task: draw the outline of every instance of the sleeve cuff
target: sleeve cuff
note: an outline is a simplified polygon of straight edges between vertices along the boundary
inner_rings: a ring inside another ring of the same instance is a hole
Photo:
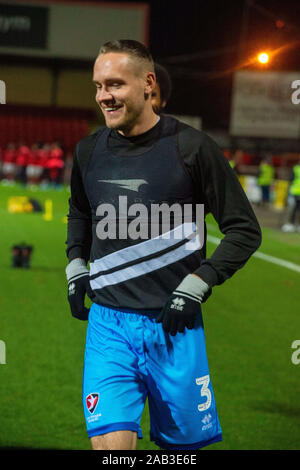
[[[82,258],[83,260],[82,248],[79,246],[74,246],[74,247],[68,250],[67,255],[69,262],[77,258]]]
[[[88,270],[84,259],[80,258],[76,258],[69,263],[66,268],[66,273],[67,279],[68,281],[75,276],[81,275],[81,276],[89,273],[89,270]]]
[[[218,276],[215,270],[208,264],[204,264],[201,266],[195,271],[194,272],[195,275],[199,277],[211,287],[212,287],[219,284],[219,281]]]

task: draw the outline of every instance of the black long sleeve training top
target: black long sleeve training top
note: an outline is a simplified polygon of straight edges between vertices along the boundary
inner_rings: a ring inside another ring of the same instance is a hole
[[[143,310],[161,309],[169,296],[187,274],[193,273],[199,276],[211,287],[221,284],[243,266],[261,244],[261,231],[253,210],[236,176],[219,147],[209,136],[169,116],[162,115],[160,121],[146,133],[130,138],[124,137],[115,130],[105,128],[81,140],[76,147],[71,182],[71,196],[69,202],[67,253],[69,261],[79,257],[90,262],[90,283],[95,295],[95,302],[120,309]],[[211,212],[224,236],[210,258],[206,259],[206,229],[204,219],[199,231],[199,217],[203,218]],[[189,207],[191,216],[178,219],[170,209],[175,207],[185,214],[185,208]],[[170,226],[165,225],[165,219],[154,217],[153,207],[162,209],[163,217],[169,215]],[[199,237],[191,237],[197,232]]]

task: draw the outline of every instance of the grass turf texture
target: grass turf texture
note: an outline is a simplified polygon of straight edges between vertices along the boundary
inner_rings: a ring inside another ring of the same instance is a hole
[[[16,187],[0,187],[1,235],[1,285],[0,339],[6,343],[6,364],[0,364],[0,448],[91,449],[86,433],[81,401],[81,389],[86,323],[73,319],[69,312],[65,276],[66,257],[65,252],[66,225],[63,220],[67,212],[68,191],[60,191],[31,191]],[[293,340],[300,339],[299,289],[300,274],[252,257],[245,267],[224,284],[214,288],[213,294],[203,308],[209,366],[223,433],[223,441],[209,446],[204,450],[221,449],[300,449],[300,408],[299,403],[300,365],[294,365],[291,360]],[[260,251],[300,264],[300,234],[286,234],[270,229],[263,229],[263,241]],[[23,214],[10,214],[7,209],[8,197],[27,195],[43,203],[49,198],[53,201],[53,220],[45,221],[41,213]],[[10,248],[21,240],[34,245],[31,270],[12,269]],[[158,449],[149,439],[149,414],[146,406],[142,419],[143,440],[138,440],[138,449]],[[213,220],[209,217],[209,233],[214,236],[221,236]],[[208,254],[212,253],[216,246],[208,242]]]

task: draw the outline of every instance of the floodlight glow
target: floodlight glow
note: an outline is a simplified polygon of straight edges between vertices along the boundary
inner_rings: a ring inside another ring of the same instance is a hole
[[[258,54],[258,61],[263,64],[266,64],[269,60],[269,55],[265,52]]]

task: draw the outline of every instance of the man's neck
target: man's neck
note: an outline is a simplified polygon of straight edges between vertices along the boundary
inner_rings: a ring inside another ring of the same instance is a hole
[[[149,119],[145,120],[144,119],[142,124],[138,123],[133,127],[127,130],[118,130],[118,131],[122,136],[127,137],[134,137],[145,133],[155,126],[159,120],[159,116],[154,113],[153,112]]]

